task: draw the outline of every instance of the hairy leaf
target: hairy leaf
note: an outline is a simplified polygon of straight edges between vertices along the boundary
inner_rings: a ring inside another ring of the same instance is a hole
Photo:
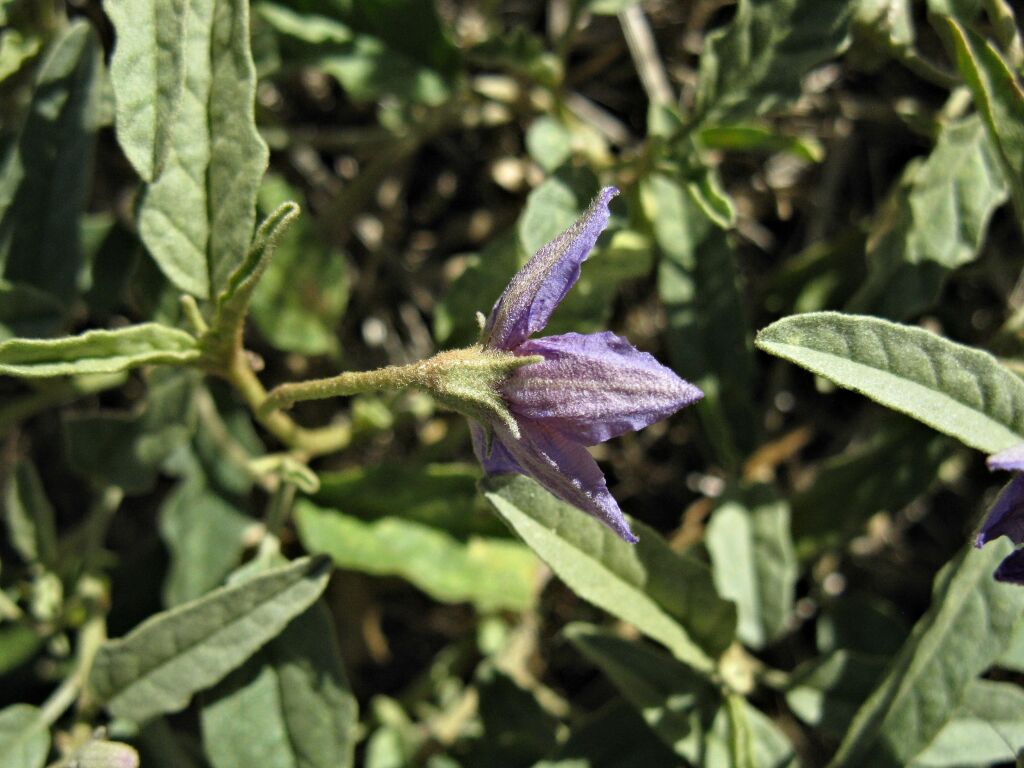
[[[299,536],[307,550],[330,555],[338,567],[376,574],[401,576],[436,599],[448,602],[469,601],[484,612],[498,609],[523,610],[532,604],[538,564],[528,550],[513,541],[476,537],[461,542],[442,531],[423,524],[394,517],[387,517],[368,523],[334,510],[320,508],[309,502],[299,501],[295,513]]]
[[[986,453],[994,453],[1024,440],[1024,382],[1002,367],[991,355],[947,340],[924,330],[869,317],[827,312],[792,316],[776,322],[759,332],[755,343],[762,350],[793,362],[846,388],[852,389],[890,408],[897,410]]]
[[[196,340],[184,331],[157,323],[144,323],[115,330],[92,330],[80,335],[49,340],[12,339],[0,344],[0,375],[34,378],[86,374],[114,373],[152,364],[185,365],[198,361],[199,355]]]
[[[106,642],[98,651],[89,679],[90,689],[113,715],[140,723],[159,714],[179,711],[186,706],[193,694],[216,683],[283,630],[290,621],[312,604],[325,588],[329,574],[329,561],[324,558],[304,558],[236,585],[221,588],[196,601],[152,616],[124,637]]]
[[[1013,630],[1024,607],[1024,593],[1016,586],[996,582],[991,576],[996,566],[1012,549],[1010,542],[1000,539],[979,552],[968,546],[938,574],[934,584],[931,607],[916,626],[880,684],[855,717],[834,760],[832,766],[904,766],[926,749],[956,712],[974,679],[1001,655],[1010,642]]]
[[[248,0],[191,0],[182,48],[186,64],[185,92],[172,127],[163,170],[144,191],[138,214],[139,232],[147,248],[166,276],[179,288],[202,298],[216,297],[246,255],[252,235],[257,191],[267,164],[267,147],[256,130],[254,118],[255,71],[249,47]]]
[[[662,643],[681,661],[706,674],[714,667],[712,659],[724,650],[735,637],[736,608],[716,593],[708,567],[693,557],[672,551],[657,533],[633,520],[631,524],[641,541],[636,545],[627,544],[602,524],[552,496],[527,477],[505,475],[486,479],[483,483],[486,498],[518,535],[582,598],[631,623],[648,636]]]
[[[0,274],[11,282],[32,286],[66,300],[73,296],[81,260],[79,219],[86,202],[98,93],[98,72],[101,67],[99,43],[90,25],[82,20],[68,25],[52,44],[37,75],[29,111],[16,142],[0,170]]]
[[[144,181],[152,181],[161,171],[170,146],[170,137],[184,93],[186,63],[184,46],[189,0],[142,0],[110,0],[103,6],[116,31],[116,42],[110,64],[111,78],[116,106],[116,124],[118,140],[126,156]]]
[[[329,611],[322,601],[318,601],[290,623],[286,629],[218,685],[204,702],[201,716],[204,748],[214,768],[245,768],[258,765],[262,768],[344,768],[351,766],[357,721],[357,705],[344,672]]]

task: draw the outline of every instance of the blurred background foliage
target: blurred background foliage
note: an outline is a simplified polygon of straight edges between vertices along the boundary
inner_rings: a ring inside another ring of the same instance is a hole
[[[254,295],[245,341],[267,385],[411,361],[476,340],[476,321],[532,252],[572,221],[603,184],[620,186],[611,224],[548,332],[616,330],[703,388],[707,398],[688,412],[594,449],[624,511],[647,526],[637,563],[573,560],[587,545],[531,539],[523,513],[558,516],[517,483],[481,494],[465,421],[416,391],[301,404],[294,415],[304,425],[332,424],[346,435],[344,449],[304,464],[262,431],[224,381],[174,367],[31,381],[0,378],[0,469],[8,535],[0,544],[0,744],[17,744],[34,766],[34,709],[74,667],[74,646],[98,612],[115,638],[148,617],[211,592],[278,534],[284,555],[326,553],[337,567],[321,602],[180,713],[169,706],[140,729],[112,705],[111,737],[132,742],[152,766],[332,765],[407,766],[825,765],[876,687],[897,701],[875,739],[853,740],[840,764],[948,766],[1011,762],[1024,742],[1024,634],[987,620],[994,555],[960,554],[997,487],[975,451],[753,349],[753,331],[784,315],[832,308],[910,322],[1012,359],[1019,356],[1022,303],[1019,179],[1008,178],[943,32],[944,14],[989,40],[1019,76],[1024,58],[1015,10],[1003,0],[549,0],[257,0],[250,7],[257,126],[271,157],[256,198],[260,220],[288,199],[303,206]],[[136,158],[128,158],[114,129],[113,26],[99,0],[0,0],[0,337],[46,337],[154,320],[181,326],[181,290],[207,296],[161,260],[174,254],[147,227]],[[637,590],[665,610],[720,665],[710,677],[639,616]],[[924,656],[969,671],[955,685],[913,665]],[[65,717],[55,747],[88,743]],[[905,696],[928,700],[917,720]],[[721,597],[736,604],[735,640],[728,615]],[[101,723],[86,704],[79,720]]]

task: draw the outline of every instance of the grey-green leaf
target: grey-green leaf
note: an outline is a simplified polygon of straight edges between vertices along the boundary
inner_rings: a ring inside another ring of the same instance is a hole
[[[1020,225],[1024,228],[1024,94],[1011,67],[998,51],[982,37],[947,18],[945,23],[955,51],[957,65],[969,88],[976,106],[983,119],[998,153],[1015,204]]]
[[[569,505],[554,498],[533,481],[525,477],[504,475],[486,479],[483,483],[486,499],[526,543],[583,599],[636,626],[640,631],[666,646],[679,660],[702,672],[711,672],[714,658],[732,642],[735,634],[735,607],[716,593],[708,567],[694,557],[674,552],[656,532],[633,520],[632,525],[640,540],[639,545],[626,544],[608,528]]]
[[[944,127],[932,152],[923,163],[911,162],[889,200],[876,217],[868,243],[869,278],[848,305],[849,310],[877,314],[896,320],[908,318],[932,306],[938,298],[947,273],[978,257],[992,213],[1007,199],[1007,188],[998,158],[980,118],[972,116]]]
[[[258,765],[262,768],[346,768],[352,764],[357,722],[357,705],[345,675],[335,637],[335,629],[326,606],[320,600],[290,623],[283,632],[220,684],[203,704],[201,716],[204,748],[214,768],[247,768]]]
[[[446,532],[421,523],[396,517],[385,517],[373,522],[365,522],[335,510],[325,509],[303,500],[296,505],[295,516],[299,537],[308,551],[329,554],[338,567],[376,574],[401,576],[436,599],[448,602],[470,601],[482,611],[507,610],[523,611],[533,603],[538,563],[529,551],[514,541],[473,536],[462,542]]]
[[[186,332],[157,323],[145,323],[115,330],[92,330],[79,335],[48,340],[11,339],[0,344],[0,375],[34,378],[86,374],[114,373],[151,364],[186,365],[198,361],[199,355],[196,340]]]
[[[889,408],[897,410],[986,453],[993,453],[1024,441],[1024,383],[985,352],[961,345],[919,328],[896,324],[875,318],[826,312],[792,316],[773,323],[758,334],[756,341],[758,348],[801,366],[841,386],[859,392]]]
[[[256,76],[249,45],[248,0],[191,0],[183,47],[186,64],[185,92],[172,128],[163,170],[144,191],[138,214],[139,235],[164,273],[177,287],[202,298],[217,296],[247,253],[254,228],[256,193],[267,164],[268,149],[256,130],[254,112]]]
[[[90,25],[82,20],[69,25],[52,44],[39,70],[29,111],[16,142],[0,169],[0,275],[13,282],[32,286],[66,300],[74,294],[81,258],[78,222],[86,201],[98,94],[98,74],[101,67],[99,43]]]
[[[7,526],[10,533],[10,542],[27,563],[39,563],[51,571],[57,564],[57,543],[56,528],[53,508],[45,494],[41,481],[35,467],[27,457],[16,462],[12,475],[7,481],[4,498]]]
[[[1008,646],[1024,604],[1024,592],[1017,586],[996,582],[991,575],[1000,561],[1013,549],[1009,541],[1001,539],[978,551],[968,546],[941,571],[935,580],[931,608],[918,622],[881,683],[855,717],[834,760],[832,766],[906,766],[929,746],[955,713],[973,680],[998,658]]]
[[[633,706],[659,738],[680,757],[692,764],[699,764],[704,734],[721,702],[718,692],[713,686],[668,655],[641,642],[627,640],[588,624],[572,623],[563,632],[578,650],[605,673],[626,700]]]
[[[711,556],[714,579],[720,595],[736,603],[738,615],[737,631],[741,640],[752,648],[760,648],[780,637],[788,628],[792,612],[798,571],[790,530],[790,507],[784,500],[773,497],[769,488],[754,488],[748,492],[725,500],[714,512],[705,534],[705,542]]]
[[[182,710],[195,693],[215,684],[283,630],[292,619],[310,606],[325,589],[330,572],[327,558],[304,558],[236,585],[221,588],[194,602],[152,616],[124,637],[106,642],[98,652],[88,681],[91,690],[113,715],[141,723],[155,715]]]
[[[39,711],[36,707],[25,704],[15,704],[0,710],[0,756],[4,768],[43,768],[50,746],[50,733],[41,720]]]
[[[841,51],[846,46],[850,18],[854,4],[845,0],[740,0],[735,16],[727,26],[706,36],[701,58],[696,110],[704,124],[718,124],[742,121],[783,107],[799,97],[803,80],[810,70]]]
[[[187,0],[109,0],[103,6],[115,29],[116,39],[110,65],[111,77],[116,107],[115,122],[118,140],[126,156],[144,181],[152,181],[161,171],[170,146],[170,137],[184,92],[186,66],[184,44],[189,4]]]

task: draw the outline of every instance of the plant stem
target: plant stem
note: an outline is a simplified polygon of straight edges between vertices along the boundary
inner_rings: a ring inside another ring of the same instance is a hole
[[[276,387],[263,402],[257,412],[257,416],[272,417],[278,409],[288,409],[296,402],[342,396],[346,396],[389,389],[402,389],[421,379],[422,363],[415,363],[404,366],[389,366],[375,370],[358,372],[350,371],[332,377],[285,384]]]
[[[289,447],[310,456],[320,455],[337,451],[346,447],[351,439],[351,431],[348,425],[338,425],[315,429],[305,429],[281,412],[266,412],[261,407],[267,399],[267,392],[251,368],[242,349],[237,349],[231,359],[230,366],[224,373],[229,382],[236,388],[262,425],[279,440]]]

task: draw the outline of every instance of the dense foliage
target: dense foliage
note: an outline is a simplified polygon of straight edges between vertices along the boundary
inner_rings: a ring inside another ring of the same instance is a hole
[[[0,654],[0,766],[336,767],[931,766],[1013,763],[1024,746],[1024,588],[992,577],[1024,535],[1015,483],[971,545],[1009,472],[990,473],[984,459],[1024,443],[1024,45],[1009,0],[551,0],[545,3],[435,0],[0,0]],[[640,542],[633,545],[521,474],[482,475],[458,397],[396,373],[353,375],[475,344],[485,316],[517,270],[612,185],[611,221],[544,333],[621,333],[705,394],[682,413],[591,449]],[[273,386],[343,375],[306,398]]]

